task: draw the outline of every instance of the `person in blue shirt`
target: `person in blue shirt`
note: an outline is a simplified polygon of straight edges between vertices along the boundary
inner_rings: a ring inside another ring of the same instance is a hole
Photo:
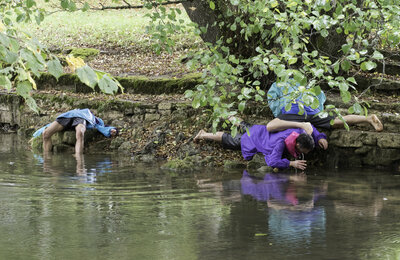
[[[316,127],[327,129],[336,128],[341,128],[345,125],[343,121],[333,116],[321,117],[319,113],[323,111],[326,97],[322,91],[318,96],[314,96],[319,100],[319,108],[314,108],[301,104],[302,101],[298,99],[292,103],[290,108],[287,112],[285,106],[291,102],[293,102],[287,97],[300,88],[299,84],[294,84],[288,83],[284,86],[280,87],[277,83],[273,83],[268,91],[267,98],[268,96],[268,104],[275,117],[276,118],[269,122],[269,131],[278,131],[286,129],[289,127],[293,127],[290,122],[309,122]],[[380,120],[374,113],[368,116],[354,115],[347,115],[343,116],[344,121],[349,125],[352,125],[364,123],[369,123],[375,130],[379,132],[383,130],[383,126]],[[298,113],[302,110],[302,114]],[[330,123],[333,119],[333,124]],[[283,91],[284,88],[285,94]]]
[[[118,129],[114,127],[110,126],[106,126],[101,118],[97,117],[88,109],[75,109],[64,113],[58,116],[55,121],[43,127],[36,131],[33,135],[34,138],[39,136],[43,133],[43,149],[44,153],[52,151],[52,145],[51,138],[55,133],[66,130],[75,130],[76,134],[75,154],[82,154],[84,147],[84,136],[86,129],[95,129],[105,136],[109,138],[118,135]]]

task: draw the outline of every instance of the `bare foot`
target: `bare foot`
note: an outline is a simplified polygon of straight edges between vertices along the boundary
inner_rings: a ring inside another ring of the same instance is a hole
[[[200,130],[196,136],[194,137],[193,141],[196,142],[199,140],[203,139],[203,134],[206,132],[204,130]]]
[[[383,125],[376,115],[375,114],[371,114],[373,115],[370,115],[370,122],[373,127],[374,127],[377,132],[379,132],[383,130]]]

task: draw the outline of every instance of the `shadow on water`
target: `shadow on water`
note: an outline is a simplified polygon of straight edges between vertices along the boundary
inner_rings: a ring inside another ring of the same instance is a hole
[[[86,154],[81,157],[75,157],[71,154],[54,154],[47,156],[30,152],[25,142],[15,135],[0,135],[0,140],[4,144],[0,152],[0,253],[0,259],[400,259],[400,253],[400,176],[391,173],[368,170],[307,172],[307,174],[225,171],[216,169],[200,172],[180,174],[161,170],[157,165],[132,163],[131,158],[117,154]]]

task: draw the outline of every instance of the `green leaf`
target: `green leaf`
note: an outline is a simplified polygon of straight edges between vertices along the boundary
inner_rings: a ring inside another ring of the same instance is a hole
[[[294,80],[300,84],[300,85],[305,86],[307,85],[307,79],[305,75],[299,71],[298,70],[294,70],[296,71],[293,71],[293,76]]]
[[[239,103],[238,108],[239,111],[242,112],[244,111],[246,103],[246,101],[243,101]]]
[[[86,2],[85,2],[82,8],[82,12],[83,10],[84,12],[89,10],[90,8],[89,4]]]
[[[290,58],[288,62],[289,65],[295,64],[296,63],[298,59],[296,58]]]
[[[26,7],[29,8],[33,7],[35,4],[36,6],[36,2],[33,0],[26,0],[25,3],[26,3]]]
[[[326,38],[329,34],[329,33],[326,29],[322,29],[324,30],[320,30],[322,31],[320,32],[322,37]]]
[[[0,75],[0,86],[8,90],[9,91],[11,90],[12,86],[12,85],[8,77],[4,75]]]
[[[340,92],[342,100],[344,103],[348,103],[351,99],[351,95],[349,91],[342,91]]]
[[[289,111],[290,110],[292,106],[292,102],[288,102],[285,106],[285,111]]]
[[[341,66],[342,70],[347,71],[349,71],[351,67],[351,65],[349,61],[348,60],[344,60],[341,62]]]
[[[355,103],[352,107],[353,107],[354,113],[358,114],[362,114],[363,110],[360,104],[359,103]]]
[[[6,63],[11,64],[15,63],[18,59],[19,58],[18,54],[10,51],[6,49],[6,53],[4,57],[3,58]]]
[[[357,85],[357,83],[354,77],[350,77],[346,79],[348,81],[356,85]]]
[[[342,50],[343,54],[347,54],[349,51],[351,47],[351,45],[349,44],[345,44],[343,45],[342,46]]]
[[[366,61],[368,62],[363,62],[361,65],[361,69],[365,71],[368,71],[373,69],[376,68],[377,65],[375,65],[377,64],[371,61]]]
[[[32,86],[30,82],[28,81],[21,81],[17,83],[16,91],[17,95],[22,96],[24,98],[26,98],[30,96],[30,91],[32,90]]]
[[[55,60],[49,60],[47,64],[48,72],[52,75],[57,79],[63,74],[63,68],[58,59],[53,59]]]
[[[337,60],[337,62],[335,62],[334,67],[334,71],[337,75],[338,73],[340,68],[340,64]]]
[[[200,100],[196,97],[195,97],[192,102],[192,107],[196,109],[200,107]]]
[[[30,96],[29,96],[25,98],[25,101],[31,110],[32,110],[36,113],[38,114],[39,113],[39,109],[35,100]]]
[[[231,4],[235,6],[239,5],[240,1],[241,0],[230,0]]]
[[[118,90],[118,84],[114,81],[106,74],[100,79],[100,80],[98,84],[101,91],[107,94],[113,94],[117,92]]]
[[[210,1],[209,5],[212,10],[215,10],[215,3],[212,1]]]
[[[61,6],[63,9],[67,9],[69,6],[69,1],[67,0],[61,0]]]
[[[78,77],[81,81],[93,89],[96,85],[98,81],[98,78],[96,74],[93,70],[93,69],[86,65],[82,67],[75,70]]]
[[[372,58],[378,60],[384,59],[383,53],[382,55],[379,51],[377,51],[375,50],[373,54]]]
[[[231,134],[232,137],[236,137],[236,136],[238,132],[238,131],[237,127],[233,126],[232,125]]]

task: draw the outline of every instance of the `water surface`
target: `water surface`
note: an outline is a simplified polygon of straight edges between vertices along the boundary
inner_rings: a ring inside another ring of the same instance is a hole
[[[86,154],[81,158],[76,158],[69,154],[56,154],[47,157],[31,152],[16,135],[0,135],[2,145],[0,152],[0,259],[400,259],[400,176],[395,173],[376,170],[329,171],[309,172],[302,174],[279,174],[264,172],[230,171],[215,170],[181,174],[160,170],[157,165],[135,165],[128,157],[115,154]]]

